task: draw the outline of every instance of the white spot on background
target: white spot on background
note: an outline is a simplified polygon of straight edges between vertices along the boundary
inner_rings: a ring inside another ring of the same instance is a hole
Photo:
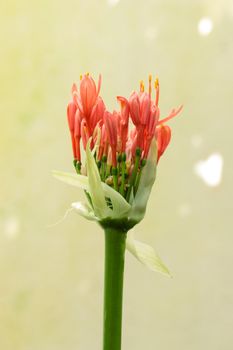
[[[191,208],[189,204],[188,203],[184,203],[180,205],[179,210],[179,215],[183,218],[188,217],[191,213]]]
[[[200,35],[205,36],[209,35],[212,32],[213,28],[213,23],[211,19],[207,17],[204,17],[200,19],[198,23],[198,31]]]
[[[3,231],[4,233],[9,239],[13,239],[17,237],[19,233],[19,222],[17,218],[16,217],[12,217],[5,220]]]
[[[195,165],[194,170],[195,172],[208,186],[213,187],[217,186],[221,183],[222,177],[223,159],[222,155],[218,153],[213,153],[215,154],[210,155],[207,160],[203,161],[200,161]]]
[[[112,7],[116,6],[119,2],[121,0],[107,0],[108,5]]]
[[[83,280],[79,282],[78,289],[78,293],[81,295],[85,295],[91,290],[92,284],[91,286],[91,281],[89,280]]]
[[[152,27],[148,27],[145,31],[145,35],[146,39],[150,40],[154,40],[155,39],[157,35],[157,31],[156,28],[151,26]]]
[[[194,148],[199,148],[201,147],[203,143],[203,139],[201,135],[193,135],[191,138],[191,144],[193,147]]]

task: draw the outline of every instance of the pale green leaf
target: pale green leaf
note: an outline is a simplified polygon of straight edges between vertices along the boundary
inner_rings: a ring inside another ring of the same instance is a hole
[[[89,185],[87,176],[79,175],[75,173],[70,173],[59,171],[55,171],[55,170],[52,172],[54,177],[59,180],[70,185],[75,186],[79,188],[81,188],[88,191]]]
[[[134,256],[134,257],[151,270],[154,271],[159,272],[166,275],[170,277],[172,277],[168,269],[164,264],[160,258],[156,253],[152,247],[146,244],[136,240],[129,236],[127,237],[126,246],[129,252],[130,251]]]
[[[146,163],[145,167],[142,169],[142,173],[138,189],[132,204],[132,208],[130,214],[130,218],[138,222],[142,220],[145,214],[146,210],[147,203],[156,177],[157,155],[157,146],[156,141],[157,140],[153,139],[151,145],[149,154]]]
[[[78,214],[91,221],[98,221],[98,219],[95,215],[92,209],[88,204],[80,202],[73,202],[71,206],[73,207]]]
[[[127,201],[122,197],[120,193],[119,193],[109,186],[103,182],[101,182],[101,184],[104,194],[104,196],[110,198],[111,201],[113,206],[113,210],[109,210],[107,215],[116,218],[126,216],[129,212],[131,208],[131,207]],[[87,176],[79,175],[75,173],[70,173],[58,171],[53,171],[53,173],[54,177],[63,182],[76,187],[89,191],[89,183],[88,178]]]
[[[102,183],[102,187],[104,191],[105,197],[111,198],[110,199],[112,203],[113,209],[112,211],[111,209],[111,217],[115,218],[119,218],[127,216],[131,208],[130,204],[126,201],[124,197],[118,192],[103,182]]]
[[[92,150],[92,151],[93,157],[96,152],[97,154],[100,146],[101,136],[101,130],[99,126],[96,126],[94,131],[96,138],[94,146]]]
[[[97,166],[93,155],[90,149],[90,139],[87,144],[86,151],[86,159],[87,171],[89,187],[89,192],[91,197],[94,210],[96,216],[101,219],[110,216],[111,211],[107,206],[103,189],[101,184],[101,180]]]

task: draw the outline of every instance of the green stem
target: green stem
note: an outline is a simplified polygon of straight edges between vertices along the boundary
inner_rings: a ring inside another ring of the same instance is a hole
[[[105,179],[106,165],[107,157],[105,155],[102,157],[102,159],[100,172],[101,176],[101,181],[103,181],[104,183]]]
[[[122,161],[121,176],[121,181],[120,192],[123,197],[124,197],[125,193],[125,181],[126,165],[126,154],[124,153],[122,153]]]
[[[117,192],[118,190],[118,169],[114,167],[112,168],[113,182],[114,188]]]
[[[134,186],[138,170],[140,162],[141,153],[141,149],[139,148],[136,149],[135,163],[130,179],[129,183],[129,187],[127,191],[126,200],[129,202],[131,191]]]
[[[134,195],[136,195],[139,185],[142,173],[143,167],[144,167],[146,163],[146,159],[142,159],[141,163],[141,167],[137,175],[135,186],[134,193]]]
[[[121,335],[122,313],[123,282],[124,270],[124,259],[127,233],[118,228],[109,228],[105,228],[105,269],[104,292],[104,323],[103,346],[103,350],[121,350]]]
[[[111,171],[111,165],[107,164],[106,169],[105,176],[105,180],[109,175],[110,177]]]

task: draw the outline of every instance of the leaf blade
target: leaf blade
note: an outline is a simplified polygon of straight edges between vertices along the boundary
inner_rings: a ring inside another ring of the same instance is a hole
[[[95,214],[98,218],[103,218],[108,217],[110,213],[110,209],[107,206],[105,198],[103,189],[101,184],[101,180],[97,166],[93,155],[90,149],[90,139],[87,144],[86,151],[87,176],[89,185],[89,190],[93,205]]]
[[[53,170],[52,173],[55,178],[65,183],[76,187],[81,188],[85,190],[88,190],[89,185],[87,177],[85,176],[74,173],[63,172],[61,171]]]
[[[75,202],[71,204],[71,207],[81,216],[87,219],[87,220],[94,221],[98,221],[98,219],[95,215],[93,210],[92,209],[88,204],[81,202]]]
[[[172,277],[171,273],[170,272],[161,259],[151,246],[136,240],[131,237],[127,237],[126,246],[128,251],[139,261],[148,268],[153,271],[155,271],[163,274],[167,276]]]
[[[148,201],[152,188],[156,178],[157,160],[157,146],[155,138],[151,141],[151,145],[149,155],[145,166],[142,170],[142,174],[137,192],[135,196],[134,200],[132,204],[132,208],[130,213],[130,217],[138,222],[142,220],[145,214]]]
[[[111,217],[116,218],[120,218],[128,215],[129,211],[131,210],[131,206],[130,205],[121,194],[112,188],[108,185],[103,182],[102,181],[102,186],[105,196],[110,198],[111,201],[113,206],[113,210],[111,212]]]

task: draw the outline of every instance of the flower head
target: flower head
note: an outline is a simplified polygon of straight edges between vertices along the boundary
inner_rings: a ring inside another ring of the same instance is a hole
[[[99,94],[101,85],[101,75],[97,85],[89,74],[80,77],[79,87],[74,83],[72,87],[72,101],[68,104],[67,111],[68,124],[70,132],[76,174],[55,171],[54,176],[60,180],[69,184],[84,189],[89,203],[76,202],[71,205],[78,213],[89,220],[98,221],[105,229],[110,226],[125,232],[143,219],[152,187],[155,180],[158,161],[165,151],[171,139],[171,129],[165,123],[178,114],[181,110],[182,106],[177,109],[172,109],[167,117],[160,119],[159,99],[160,91],[159,82],[157,78],[154,85],[155,95],[152,99],[152,77],[149,75],[149,86],[146,92],[144,84],[141,80],[139,92],[133,92],[128,99],[122,96],[116,97],[120,105],[120,110],[111,112],[106,109],[104,101]],[[127,241],[127,248],[138,260],[151,269],[169,275],[169,271],[152,248],[129,237]]]
[[[171,138],[171,128],[164,124],[181,112],[182,106],[171,111],[167,117],[160,119],[159,99],[160,91],[159,80],[155,79],[154,88],[155,96],[152,98],[152,77],[149,75],[149,82],[148,91],[145,91],[144,83],[140,81],[140,88],[138,92],[133,92],[128,99],[122,96],[117,97],[120,107],[119,111],[110,112],[106,109],[105,104],[100,95],[101,75],[97,85],[94,80],[89,74],[81,75],[79,86],[74,84],[72,88],[73,97],[67,108],[68,125],[70,131],[75,167],[78,174],[75,178],[82,179],[87,184],[85,188],[93,211],[91,218],[95,217],[99,220],[108,217],[118,217],[123,214],[129,220],[140,221],[144,215],[148,198],[155,179],[157,163],[167,147]],[[82,149],[86,152],[86,165],[81,156]],[[115,199],[116,192],[118,201],[124,209],[120,211]],[[118,214],[115,212],[118,207]]]

